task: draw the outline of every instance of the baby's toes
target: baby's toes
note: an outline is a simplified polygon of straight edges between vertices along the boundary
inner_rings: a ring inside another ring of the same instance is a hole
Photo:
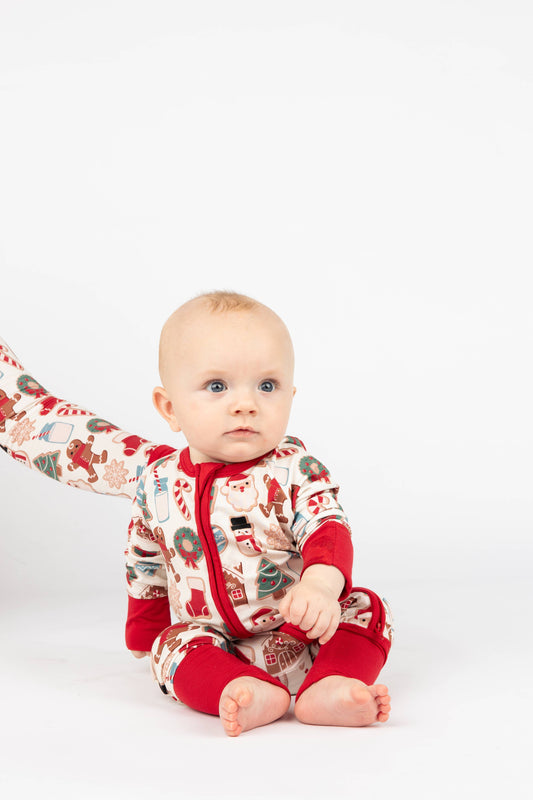
[[[372,692],[378,706],[385,706],[390,705],[390,697],[388,693],[388,688],[382,685],[379,685],[372,687]]]
[[[221,718],[232,721],[232,720],[236,720],[239,708],[238,704],[232,697],[227,697],[222,699],[220,706],[219,713]]]
[[[377,705],[377,720],[380,722],[385,722],[389,717],[389,713],[391,709],[390,702],[390,697],[386,695],[376,697]]]
[[[221,721],[223,728],[227,735],[232,736],[237,736],[243,731],[237,720],[228,720],[221,717]]]

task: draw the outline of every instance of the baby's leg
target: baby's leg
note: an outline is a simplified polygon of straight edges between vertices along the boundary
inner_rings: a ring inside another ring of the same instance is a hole
[[[226,733],[231,736],[237,736],[244,731],[270,723],[284,715],[290,704],[290,695],[285,686],[262,670],[226,652],[224,638],[211,629],[196,626],[176,625],[164,631],[155,643],[152,652],[152,665],[155,676],[164,692],[173,696],[192,708],[210,714],[219,716]]]
[[[298,693],[295,704],[295,714],[300,721],[309,724],[345,726],[364,726],[387,720],[390,712],[390,699],[387,687],[375,681],[386,659],[390,645],[390,632],[384,606],[376,595],[368,590],[355,590],[350,603],[344,604],[343,616],[344,620],[331,640],[321,648],[309,673]]]

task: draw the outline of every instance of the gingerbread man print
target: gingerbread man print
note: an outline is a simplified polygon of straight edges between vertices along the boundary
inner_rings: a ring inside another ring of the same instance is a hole
[[[277,521],[283,523],[287,523],[288,519],[283,512],[283,504],[287,497],[277,480],[265,475],[263,479],[268,491],[267,502],[266,506],[260,502],[259,507],[266,518],[270,515],[272,508],[274,508]]]
[[[21,399],[21,395],[17,392],[11,398],[2,390],[0,390],[0,432],[4,433],[5,429],[6,419],[13,418],[18,421],[25,415],[24,411],[19,414],[15,414],[14,407],[17,402]]]
[[[87,442],[83,442],[78,439],[73,440],[67,448],[67,454],[71,461],[67,469],[72,471],[80,467],[86,470],[88,474],[88,482],[93,483],[98,480],[98,476],[94,468],[94,464],[106,463],[108,455],[106,449],[99,455],[92,451],[92,444],[95,440],[92,434],[88,436]]]

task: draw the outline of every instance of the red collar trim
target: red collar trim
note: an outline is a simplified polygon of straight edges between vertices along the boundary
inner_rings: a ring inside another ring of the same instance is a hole
[[[204,462],[197,464],[193,464],[190,457],[190,449],[187,447],[180,451],[179,466],[189,477],[195,477],[202,471],[203,474],[216,472],[218,477],[227,477],[246,470],[252,468],[267,457],[273,450],[253,460],[242,462],[237,462],[228,464],[221,462]]]

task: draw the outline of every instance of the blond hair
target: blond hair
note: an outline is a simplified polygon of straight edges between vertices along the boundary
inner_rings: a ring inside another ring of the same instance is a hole
[[[226,290],[218,290],[216,291],[200,293],[192,299],[197,300],[202,300],[207,303],[211,312],[246,311],[254,309],[264,305],[249,296],[234,291]]]
[[[169,358],[168,354],[173,344],[176,340],[176,333],[180,325],[186,324],[187,316],[196,307],[203,305],[209,313],[217,314],[260,310],[265,311],[277,319],[282,326],[287,328],[277,314],[260,302],[246,295],[237,292],[224,290],[199,293],[174,311],[165,323],[161,332],[159,347],[159,371],[163,385],[167,374]]]

